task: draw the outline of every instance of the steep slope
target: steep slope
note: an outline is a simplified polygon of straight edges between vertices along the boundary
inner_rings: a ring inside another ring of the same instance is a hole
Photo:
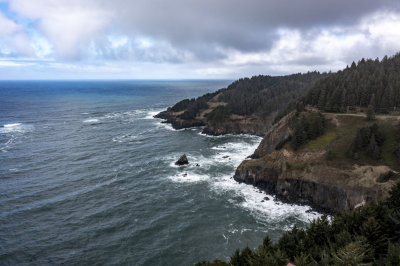
[[[395,170],[399,170],[400,162],[396,154],[396,148],[400,144],[399,135],[399,120],[395,117],[387,117],[374,122],[369,122],[363,116],[332,114],[323,114],[326,122],[324,133],[312,140],[306,141],[296,149],[294,149],[294,140],[296,120],[300,122],[300,117],[312,115],[313,111],[308,111],[300,113],[294,111],[286,116],[271,128],[253,155],[251,160],[244,160],[237,169],[234,177],[236,181],[252,184],[268,192],[276,195],[282,200],[290,202],[309,204],[318,209],[329,212],[351,209],[374,200],[380,200],[386,197],[389,190],[399,176]],[[369,129],[374,127],[375,122],[381,133],[383,141],[381,146],[374,146],[380,150],[380,155],[376,158],[369,153],[369,148],[372,144],[368,142],[358,150],[358,156],[354,157],[352,146],[361,128]]]
[[[198,126],[204,126],[204,133],[215,135],[228,134],[226,133],[236,134],[247,133],[262,136],[267,132],[276,113],[286,107],[286,103],[304,94],[311,85],[318,80],[327,75],[316,72],[310,72],[305,74],[296,74],[285,76],[271,77],[273,76],[255,76],[251,78],[246,78],[235,81],[225,89],[221,89],[214,93],[207,94],[195,99],[186,99],[167,109],[167,110],[156,115],[156,117],[164,119],[176,129]]]

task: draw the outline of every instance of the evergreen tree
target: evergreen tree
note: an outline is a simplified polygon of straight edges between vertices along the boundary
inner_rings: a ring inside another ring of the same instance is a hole
[[[367,119],[368,121],[372,121],[375,120],[375,111],[373,106],[371,105],[369,105],[367,109]]]

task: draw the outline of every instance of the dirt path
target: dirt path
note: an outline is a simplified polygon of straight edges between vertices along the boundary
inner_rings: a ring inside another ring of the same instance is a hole
[[[362,113],[351,114],[349,113],[335,113],[323,112],[322,114],[330,116],[351,116],[366,117],[366,114]],[[400,116],[398,115],[375,115],[376,119],[383,120],[391,119],[400,120]]]

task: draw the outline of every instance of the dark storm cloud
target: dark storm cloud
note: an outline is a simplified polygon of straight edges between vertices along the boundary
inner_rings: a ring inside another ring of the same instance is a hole
[[[400,1],[396,0],[274,0],[200,0],[36,0],[0,0],[8,2],[9,9],[0,12],[0,25],[14,25],[0,28],[0,57],[13,56],[17,58],[29,57],[46,60],[55,64],[45,65],[52,71],[58,71],[63,68],[84,72],[125,73],[129,78],[132,72],[141,77],[237,77],[259,73],[280,74],[312,70],[326,71],[339,69],[363,57],[373,58],[394,54],[400,50]],[[21,62],[4,62],[0,65],[17,67]],[[17,21],[9,14],[17,14]],[[30,54],[27,48],[34,49]],[[24,23],[32,20],[36,23]]]
[[[335,1],[315,0],[298,1],[294,0],[268,1],[217,0],[187,1],[173,0],[169,1],[161,0],[138,1],[140,2],[112,1],[112,8],[119,9],[118,20],[124,29],[133,33],[154,36],[167,40],[175,46],[189,49],[195,43],[217,44],[223,47],[230,47],[242,51],[256,51],[269,49],[274,39],[277,28],[285,27],[306,30],[315,27],[322,27],[347,25],[356,23],[363,16],[377,10],[399,11],[399,5],[398,1],[382,0],[384,1],[370,0],[357,1],[351,0],[339,0]]]

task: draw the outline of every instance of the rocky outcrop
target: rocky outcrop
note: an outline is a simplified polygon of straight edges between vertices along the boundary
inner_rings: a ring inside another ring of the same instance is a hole
[[[187,157],[184,153],[175,163],[175,165],[179,165],[179,166],[187,164],[189,164]]]
[[[386,166],[359,166],[355,165],[349,169],[342,169],[332,166],[325,162],[324,157],[324,152],[294,154],[286,150],[280,151],[275,151],[261,158],[243,161],[236,171],[234,178],[236,181],[254,185],[268,193],[275,194],[277,198],[285,202],[310,205],[318,210],[329,213],[351,209],[364,204],[370,201],[378,201],[384,199],[394,182],[379,183],[378,179],[381,173],[391,170]]]
[[[227,134],[247,134],[259,136],[264,136],[270,126],[270,121],[261,121],[258,119],[253,120],[247,119],[242,119],[240,120],[228,120],[218,124],[214,124],[207,122],[203,130],[203,134],[213,135],[215,136]]]
[[[172,112],[168,110],[166,110],[154,116],[156,118],[164,119],[163,123],[170,123],[174,129],[178,129],[194,127],[198,127],[205,126],[205,123],[201,120],[194,119],[186,120],[182,119],[178,117],[181,112]]]
[[[289,140],[292,134],[292,130],[290,127],[290,121],[296,113],[293,112],[283,118],[270,129],[266,134],[258,147],[254,153],[250,158],[259,158],[272,152],[280,145],[284,144],[288,140]]]
[[[183,112],[173,112],[170,110],[166,110],[156,115],[155,118],[164,119],[163,123],[170,123],[174,129],[178,129],[196,127],[204,127],[202,133],[215,136],[229,134],[248,134],[260,136],[264,136],[270,127],[273,116],[272,115],[262,119],[258,117],[254,116],[249,117],[233,115],[228,119],[222,122],[216,123],[209,122],[206,116],[202,115],[194,119],[183,119],[179,117]],[[207,111],[203,112],[207,114]]]

